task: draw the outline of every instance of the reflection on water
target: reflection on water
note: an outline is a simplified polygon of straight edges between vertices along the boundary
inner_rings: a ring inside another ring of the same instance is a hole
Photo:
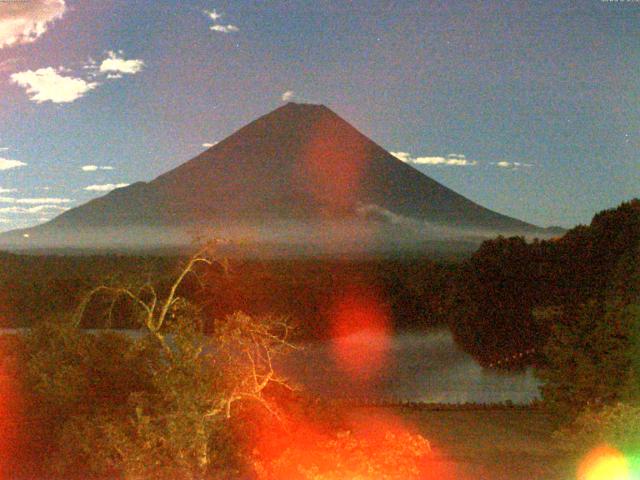
[[[333,346],[330,341],[309,342],[289,356],[280,367],[292,380],[311,392],[330,399],[350,399],[372,401],[409,401],[433,403],[494,403],[511,401],[515,404],[526,404],[538,399],[540,382],[534,377],[531,369],[521,372],[500,373],[482,368],[471,356],[463,352],[455,343],[449,330],[444,328],[424,333],[399,334],[391,338],[364,334],[354,334],[340,341],[346,349],[352,342],[355,351],[368,352],[373,358],[382,357],[388,359],[383,370],[374,379],[368,378],[360,381],[336,365]],[[24,332],[20,329],[0,329],[0,334]],[[126,331],[133,337],[139,336],[142,332]]]
[[[455,343],[448,329],[440,329],[425,333],[402,334],[393,337],[390,343],[388,338],[378,338],[374,335],[352,335],[349,339],[356,349],[364,343],[372,350],[387,349],[386,356],[390,360],[373,385],[369,382],[360,383],[347,373],[342,371],[334,361],[331,342],[307,342],[303,349],[294,353],[282,367],[291,378],[313,392],[328,398],[342,398],[346,399],[415,401],[435,403],[491,403],[511,401],[515,404],[525,404],[539,398],[539,383],[530,369],[523,372],[500,373],[487,370],[478,365],[471,356],[463,352]]]

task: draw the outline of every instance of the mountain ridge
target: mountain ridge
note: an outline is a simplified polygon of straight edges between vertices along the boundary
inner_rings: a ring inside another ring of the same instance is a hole
[[[191,228],[195,226],[246,225],[269,225],[279,222],[299,222],[311,224],[362,219],[362,212],[376,211],[391,224],[404,225],[404,220],[449,228],[482,231],[544,235],[545,229],[495,212],[479,205],[402,162],[324,105],[303,104],[290,102],[256,119],[188,161],[148,182],[137,182],[68,210],[45,224],[0,235],[1,242],[33,243],[35,238],[54,239],[61,234],[82,236],[92,229],[124,231],[130,228]]]

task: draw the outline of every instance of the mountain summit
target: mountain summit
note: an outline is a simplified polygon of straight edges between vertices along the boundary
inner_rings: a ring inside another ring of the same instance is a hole
[[[276,225],[302,226],[330,224],[348,225],[351,221],[388,224],[387,233],[397,229],[403,232],[420,230],[424,226],[443,228],[452,236],[463,231],[474,232],[538,234],[543,229],[486,209],[444,186],[399,160],[360,132],[327,107],[320,105],[289,103],[250,123],[194,158],[148,183],[140,182],[119,189],[67,211],[43,225],[7,233],[0,237],[3,244],[53,244],[130,243],[137,228],[163,237],[170,232],[182,231],[186,242],[186,232],[204,228],[254,227],[267,229]]]

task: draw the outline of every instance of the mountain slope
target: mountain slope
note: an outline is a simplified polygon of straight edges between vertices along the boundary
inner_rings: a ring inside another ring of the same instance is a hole
[[[29,229],[11,232],[2,236],[3,243],[24,242],[27,234],[29,242],[84,237],[117,242],[120,236],[138,227],[158,233],[170,227],[183,230],[200,226],[243,225],[272,225],[278,222],[313,224],[317,222],[342,222],[367,216],[387,218],[397,225],[406,219],[450,228],[510,233],[517,232],[535,234],[543,231],[534,226],[481,207],[402,162],[369,139],[325,106],[289,103],[252,122],[198,156],[148,183],[138,182],[65,212],[48,223]]]

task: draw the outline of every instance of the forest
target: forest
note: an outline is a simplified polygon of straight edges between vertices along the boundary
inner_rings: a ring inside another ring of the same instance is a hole
[[[640,363],[640,199],[596,214],[589,226],[577,226],[556,239],[528,241],[521,237],[486,240],[475,253],[457,262],[424,258],[351,260],[333,259],[236,259],[217,256],[213,245],[191,257],[104,255],[80,256],[34,256],[3,253],[0,258],[0,318],[4,328],[30,327],[24,334],[0,336],[2,355],[0,370],[2,451],[14,453],[0,465],[27,478],[44,475],[50,478],[237,478],[336,478],[328,465],[349,462],[349,472],[378,471],[378,478],[426,478],[422,461],[430,450],[427,438],[399,429],[381,439],[345,426],[345,414],[334,406],[308,396],[289,385],[274,369],[274,359],[284,354],[303,338],[324,338],[332,333],[326,321],[332,292],[343,289],[375,292],[383,298],[395,331],[428,331],[430,327],[448,325],[459,345],[487,369],[515,370],[533,366],[542,382],[542,407],[553,417],[561,445],[574,453],[607,441],[626,453],[640,446]],[[303,459],[294,446],[313,437],[314,457]],[[374,446],[384,442],[384,458],[393,451],[397,464],[389,467]],[[138,329],[139,337],[123,334],[121,329]],[[265,430],[277,437],[262,438]]]
[[[204,310],[205,332],[213,321],[240,309],[252,315],[276,314],[289,317],[296,326],[298,336],[317,338],[327,336],[326,317],[332,293],[347,288],[378,291],[389,308],[394,330],[418,330],[448,324],[460,345],[484,365],[500,368],[517,368],[542,362],[545,345],[553,325],[572,315],[576,308],[590,301],[601,304],[630,282],[640,237],[640,207],[638,199],[596,214],[589,226],[576,226],[557,239],[528,241],[521,237],[501,237],[486,241],[471,255],[457,261],[415,257],[404,259],[316,259],[312,258],[254,259],[225,259],[225,266],[215,265],[184,281],[178,292]],[[149,282],[159,291],[166,291],[185,256],[71,255],[34,256],[0,253],[0,328],[33,326],[41,320],[64,315],[75,307],[87,292],[97,285],[142,285]],[[97,301],[82,324],[87,328],[138,328],[126,299],[121,299],[110,311],[109,323],[105,324],[103,309]]]

